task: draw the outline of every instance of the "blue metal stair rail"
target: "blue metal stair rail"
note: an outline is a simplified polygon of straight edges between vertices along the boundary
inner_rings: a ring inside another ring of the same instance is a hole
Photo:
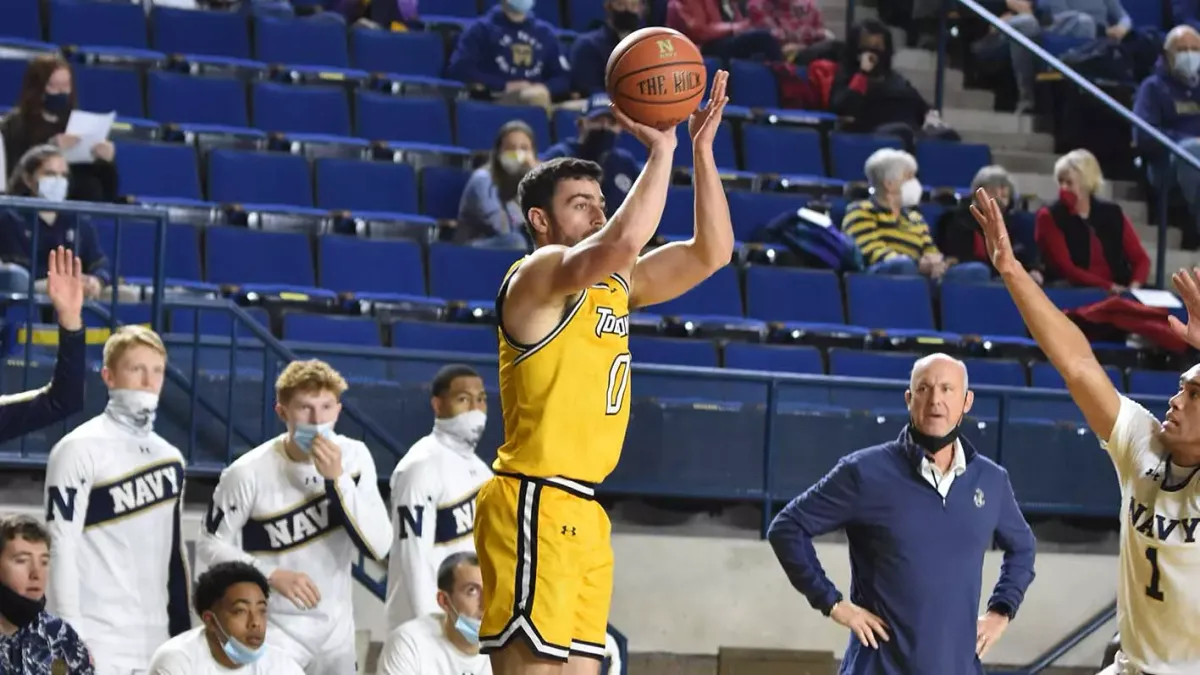
[[[1117,614],[1117,603],[1115,600],[1087,620],[1074,631],[1053,646],[1028,665],[1016,671],[988,671],[990,675],[1037,675],[1045,670],[1076,646],[1115,618]]]

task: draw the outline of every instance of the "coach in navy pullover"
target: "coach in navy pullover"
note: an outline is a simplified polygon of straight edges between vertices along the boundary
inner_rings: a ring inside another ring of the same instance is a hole
[[[966,390],[966,367],[943,354],[918,360],[908,397],[911,420],[895,441],[857,451],[841,459],[830,473],[786,506],[773,522],[767,536],[792,585],[805,595],[812,607],[829,616],[844,598],[821,568],[812,541],[816,536],[844,529],[848,537],[851,571],[850,605],[840,614],[869,612],[885,622],[888,640],[877,639],[878,648],[868,647],[852,634],[839,672],[848,675],[967,675],[984,673],[977,652],[977,640],[988,625],[988,640],[994,640],[1017,611],[1034,576],[1035,540],[1017,505],[1006,471],[957,437],[962,417],[969,408],[973,395]],[[1000,578],[988,601],[988,621],[977,625],[984,555],[994,542],[1005,552]],[[942,472],[933,468],[937,454],[944,462]],[[932,454],[923,448],[940,449]]]

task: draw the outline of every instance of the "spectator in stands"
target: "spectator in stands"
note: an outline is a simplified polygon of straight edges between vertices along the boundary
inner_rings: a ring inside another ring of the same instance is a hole
[[[806,64],[817,58],[838,58],[833,52],[835,35],[824,24],[820,8],[815,0],[748,0],[746,5],[748,18],[752,28],[768,30],[781,46],[784,58],[798,64]]]
[[[916,177],[918,168],[915,157],[904,151],[884,147],[868,157],[864,169],[873,197],[849,204],[841,229],[854,239],[862,252],[869,272],[878,274],[923,275],[935,280],[968,283],[986,282],[990,277],[988,264],[972,261],[961,262],[944,256],[933,241],[928,225],[917,208],[922,194],[922,186]]]
[[[450,59],[447,72],[450,77],[487,92],[501,103],[531,105],[549,108],[553,100],[564,98],[570,86],[569,64],[561,50],[554,26],[532,14],[535,0],[504,0],[471,24],[462,34]]]
[[[1007,20],[1010,26],[1027,37],[1034,39],[1044,32],[1084,39],[1106,37],[1118,41],[1123,39],[1132,26],[1132,21],[1119,0],[1009,0],[1007,5],[1013,13]],[[1036,61],[1032,52],[1019,46],[1011,45],[1012,64],[1018,88],[1017,113],[1032,112],[1035,102],[1034,90],[1036,71]],[[1140,3],[1149,0],[1133,0]]]
[[[1135,99],[1134,112],[1196,157],[1200,157],[1200,33],[1189,25],[1180,25],[1170,31],[1165,41],[1163,56],[1156,65],[1156,71],[1141,83]],[[1161,162],[1170,154],[1153,139],[1142,134],[1135,127],[1134,137],[1140,152],[1146,161],[1149,181],[1159,190],[1169,190],[1177,184],[1192,214],[1192,221],[1183,228],[1184,248],[1195,250],[1200,244],[1200,172],[1183,161],[1177,161],[1172,168],[1172,175],[1164,174]]]
[[[16,675],[45,675],[68,672],[74,675],[96,675],[89,651],[81,638],[69,624],[44,610],[46,588],[50,563],[50,535],[38,521],[29,516],[17,515],[0,518],[0,673]]]
[[[0,121],[0,132],[3,136],[6,164],[11,173],[19,160],[33,147],[48,143],[66,151],[81,142],[78,137],[64,133],[71,113],[77,106],[77,93],[73,87],[74,77],[70,64],[58,55],[33,58],[26,70],[21,91],[15,107]],[[90,163],[75,163],[70,165],[71,190],[67,198],[80,201],[113,202],[117,199],[118,177],[114,163],[115,149],[111,142],[103,141],[91,147],[90,154],[94,161]]]
[[[609,218],[621,204],[640,171],[639,163],[626,149],[615,147],[616,138],[621,131],[610,108],[611,102],[606,94],[596,94],[589,98],[584,112],[578,121],[579,135],[550,147],[540,158],[544,161],[560,157],[571,157],[592,161],[600,165],[603,171],[602,192],[606,199],[606,208]]]
[[[9,210],[0,213],[0,261],[29,269],[32,256],[39,260],[46,259],[52,250],[62,247],[73,249],[82,262],[85,294],[89,299],[98,297],[109,277],[107,260],[92,222],[73,213],[38,212],[38,251],[32,251],[32,226],[30,215]],[[69,187],[68,167],[60,149],[55,145],[44,144],[30,149],[17,163],[9,182],[9,192],[15,196],[36,197],[52,202],[62,202]],[[39,268],[36,275],[39,280],[46,279],[47,269]],[[41,288],[44,282],[40,281],[36,287]]]
[[[681,32],[698,45],[703,54],[721,59],[749,59],[782,62],[784,58],[781,46],[769,30],[753,28],[750,21],[741,11],[740,3],[729,0],[670,0],[667,4],[666,25]]]
[[[388,637],[379,661],[379,672],[383,675],[459,675],[463,673],[491,675],[492,669],[488,656],[480,654],[478,629],[483,615],[482,580],[478,557],[471,552],[457,552],[444,559],[438,569],[436,602],[441,612],[419,616],[395,628]]]
[[[525,219],[517,200],[517,192],[520,181],[537,162],[534,134],[531,128],[522,121],[514,120],[503,125],[499,131],[487,162],[473,173],[466,184],[460,201],[455,241],[480,247],[528,249],[529,244],[525,231]]]
[[[1102,288],[1115,294],[1145,285],[1150,269],[1150,261],[1133,226],[1117,204],[1100,199],[1097,195],[1104,181],[1098,161],[1088,150],[1076,149],[1059,158],[1055,166],[1055,175],[1060,188],[1058,201],[1039,210],[1036,217],[1035,237],[1050,280],[1065,280],[1073,285]]]
[[[955,209],[947,211],[937,223],[935,241],[939,250],[949,259],[955,259],[961,262],[977,262],[988,266],[993,277],[997,274],[991,265],[981,227],[969,211],[970,201],[966,200]],[[982,188],[997,202],[1005,216],[1008,232],[1013,233],[1012,218],[1017,191],[1011,177],[1003,167],[994,165],[983,167],[976,173],[971,185],[971,194]],[[1014,237],[1012,241],[1015,255],[1039,285],[1044,282],[1036,246],[1027,246],[1021,239]]]
[[[642,25],[644,9],[642,0],[605,0],[605,24],[579,36],[572,45],[570,54],[571,74],[571,91],[582,97],[604,92],[607,60],[619,42]]]
[[[843,124],[842,130],[895,135],[903,139],[911,151],[918,139],[929,138],[958,141],[960,136],[942,121],[939,115],[908,80],[892,68],[894,48],[890,30],[879,21],[871,19],[858,23],[847,38],[841,64],[830,91],[830,111],[851,119]]]

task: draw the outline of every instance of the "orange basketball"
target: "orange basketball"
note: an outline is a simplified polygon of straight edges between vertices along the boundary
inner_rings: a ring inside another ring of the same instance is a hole
[[[660,129],[668,129],[686,120],[699,106],[707,85],[707,73],[700,51],[689,39],[679,32],[665,27],[649,27],[632,32],[620,42],[609,57],[606,72],[606,88],[614,105],[636,122]]]

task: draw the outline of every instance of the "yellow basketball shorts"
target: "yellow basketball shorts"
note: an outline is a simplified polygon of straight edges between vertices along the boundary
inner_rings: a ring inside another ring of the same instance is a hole
[[[563,478],[533,478],[501,473],[483,485],[477,496],[474,539],[482,570],[484,614],[480,631],[481,651],[488,654],[521,637],[537,656],[565,662],[571,654],[603,659],[613,580],[613,559],[610,522],[603,508],[595,502],[593,486]]]

